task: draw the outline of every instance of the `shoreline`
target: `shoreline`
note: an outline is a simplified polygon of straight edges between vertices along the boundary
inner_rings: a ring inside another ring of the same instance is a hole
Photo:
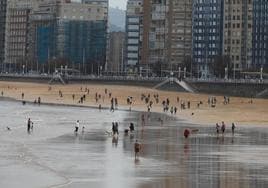
[[[214,126],[216,122],[225,121],[228,126],[232,121],[239,126],[268,126],[268,100],[262,99],[253,99],[253,104],[249,103],[250,98],[231,97],[231,101],[230,105],[225,105],[221,104],[221,96],[215,95],[219,101],[216,108],[208,107],[206,103],[207,97],[212,95],[200,94],[195,94],[179,92],[173,92],[150,89],[144,87],[116,85],[84,84],[59,85],[37,84],[38,83],[4,82],[0,81],[0,91],[4,92],[3,98],[4,97],[20,102],[24,101],[33,104],[37,97],[41,96],[41,104],[54,105],[70,107],[77,107],[99,109],[98,105],[102,105],[102,109],[109,110],[110,98],[104,94],[104,89],[108,88],[108,92],[112,92],[112,97],[118,97],[119,105],[118,110],[125,111],[129,111],[130,106],[126,104],[126,100],[127,96],[133,96],[134,100],[130,111],[137,112],[147,112],[147,108],[143,101],[140,100],[141,93],[151,94],[158,93],[160,98],[159,104],[154,104],[151,112],[166,115],[177,118],[186,123],[199,125]],[[165,98],[170,98],[171,104],[178,107],[178,112],[176,115],[163,112],[161,102]],[[181,110],[179,108],[180,103],[176,103],[176,96],[180,97],[181,101],[191,101],[191,109]],[[90,93],[85,97],[87,98],[84,104],[75,103],[78,98],[86,93],[84,91],[80,91],[80,87],[89,89]],[[95,102],[94,99],[95,92],[107,97],[103,101]],[[203,101],[204,105],[199,108],[195,107],[199,101]],[[58,92],[60,89],[63,93],[63,97],[58,97]],[[21,92],[25,93],[25,98],[21,100]],[[72,100],[72,94],[75,94],[76,100]],[[49,87],[51,87],[52,91],[48,91]]]

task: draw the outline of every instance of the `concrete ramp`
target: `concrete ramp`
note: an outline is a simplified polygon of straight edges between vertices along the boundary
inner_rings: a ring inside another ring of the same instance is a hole
[[[51,84],[55,81],[60,81],[64,86],[66,83],[60,74],[55,74],[55,76],[54,74],[52,78],[49,82],[49,84]]]
[[[174,80],[175,82],[176,83],[186,90],[187,91],[191,93],[195,93],[195,89],[189,85],[189,84],[184,81],[180,81],[177,79]]]
[[[153,87],[153,89],[157,89],[164,85],[165,85],[165,84],[170,82],[170,79],[169,78],[165,80]]]
[[[268,89],[266,89],[262,91],[257,94],[256,97],[259,98],[268,96]]]
[[[165,80],[153,87],[153,89],[157,89],[163,86],[168,83],[174,84],[172,83],[174,83],[178,85],[179,87],[188,92],[193,93],[195,92],[195,89],[186,82],[184,81],[180,81],[176,78],[169,78]]]

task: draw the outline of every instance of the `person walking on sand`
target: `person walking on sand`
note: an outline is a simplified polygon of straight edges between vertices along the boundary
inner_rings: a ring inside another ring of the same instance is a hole
[[[138,141],[137,139],[134,145],[135,157],[136,160],[138,156],[141,149],[141,146],[139,142]]]
[[[73,132],[78,133],[79,127],[79,120],[77,120],[75,127],[75,131]]]
[[[234,136],[234,132],[236,127],[234,123],[232,123],[232,133]]]

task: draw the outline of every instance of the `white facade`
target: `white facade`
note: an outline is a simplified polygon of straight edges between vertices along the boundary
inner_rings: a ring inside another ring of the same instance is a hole
[[[140,58],[139,49],[140,49],[142,30],[141,32],[142,24],[141,26],[142,20],[142,11],[143,1],[141,0],[129,0],[127,4],[126,21],[126,46],[125,65],[125,69],[128,71],[133,72],[137,67],[139,63]]]

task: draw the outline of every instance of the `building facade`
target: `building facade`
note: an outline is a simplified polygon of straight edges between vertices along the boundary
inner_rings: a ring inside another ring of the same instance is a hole
[[[169,1],[163,0],[152,0],[148,1],[144,1],[143,12],[143,30],[142,43],[141,62],[140,67],[144,70],[146,70],[146,73],[155,72],[155,69],[163,69],[168,66],[169,62],[167,57],[168,53],[169,39]]]
[[[122,73],[124,69],[123,70],[124,63],[123,65],[124,60],[124,56],[125,38],[125,33],[123,32],[111,32],[109,35],[109,56],[107,66],[107,72],[112,74],[113,75],[117,75]]]
[[[126,29],[127,37],[126,42],[127,46],[126,59],[126,65],[135,65],[139,73],[145,73],[149,74],[157,72],[157,73],[168,72],[183,64],[188,60],[191,59],[192,43],[192,0],[183,0],[179,1],[173,0],[151,0],[147,1],[135,0],[129,0],[127,8],[126,25]]]
[[[222,35],[223,27],[223,6],[224,1],[212,0],[193,0],[193,57],[193,61],[194,67],[198,77],[206,78],[211,76],[213,71],[213,64],[216,63],[215,60],[217,57],[222,56],[223,38],[223,33]]]
[[[21,72],[21,66],[26,67],[26,71],[34,68],[40,73],[46,69],[50,74],[53,70],[50,66],[57,67],[51,63],[59,59],[74,68],[78,69],[83,73],[96,72],[101,69],[100,67],[104,67],[106,60],[107,34],[108,8],[108,1],[97,1],[84,2],[84,4],[67,0],[51,0],[29,1],[11,0],[8,6],[7,21],[6,51],[5,55],[8,68],[11,71]]]
[[[24,71],[24,67],[28,67],[27,64],[29,63],[30,41],[30,16],[32,12],[38,9],[40,3],[45,2],[49,2],[53,0],[38,0],[34,1],[28,0],[8,0],[7,11],[6,24],[5,33],[6,31],[5,40],[5,63],[4,70],[10,72],[20,72]]]
[[[257,70],[261,68],[263,68],[267,69],[268,67],[268,2],[264,0],[254,0],[253,3],[253,29],[252,58],[252,65],[255,70]]]
[[[250,68],[252,59],[252,20],[253,16],[252,5],[252,1],[245,0],[243,1],[237,1],[226,0],[224,3],[224,22],[223,43],[224,46],[223,49],[224,50],[223,55],[227,56],[231,63],[231,67],[233,71],[241,71]]]
[[[140,55],[141,50],[142,32],[143,27],[142,22],[143,4],[143,0],[130,0],[127,2],[126,21],[126,26],[125,53],[125,57],[124,70],[127,72],[137,72],[140,62],[141,57],[140,59],[141,53]]]
[[[169,37],[170,41],[170,44],[168,54],[168,60],[172,66],[172,70],[173,69],[173,65],[175,69],[186,64],[191,62],[192,48],[192,0],[187,0],[173,1],[175,0],[171,1],[170,2],[169,11],[170,9],[169,18],[169,33],[171,36]]]
[[[4,55],[5,51],[4,53],[5,45],[5,33],[6,17],[6,12],[7,4],[7,0],[0,0],[0,72],[4,71]]]
[[[80,70],[80,72],[87,73],[99,72],[105,67],[106,59],[107,37],[108,8],[107,10],[108,4],[103,5],[102,3],[93,3],[85,2],[85,4],[77,3],[61,3],[58,8],[57,17],[57,30],[56,37],[57,45],[56,49],[57,57],[64,58],[75,68]],[[107,3],[109,1],[104,1]]]

